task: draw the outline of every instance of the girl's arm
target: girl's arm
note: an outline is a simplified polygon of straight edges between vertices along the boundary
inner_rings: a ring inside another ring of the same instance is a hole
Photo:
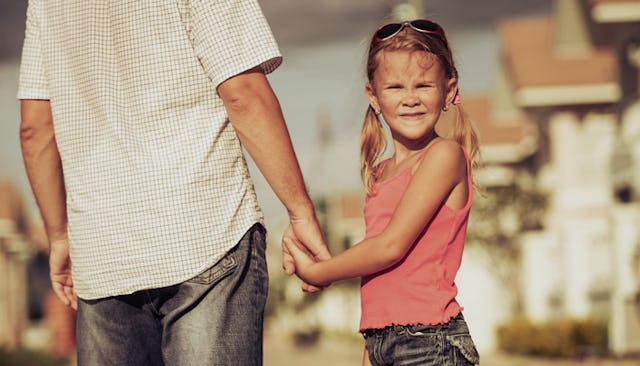
[[[412,178],[387,227],[379,235],[366,239],[331,259],[321,262],[315,262],[298,247],[299,243],[287,240],[285,244],[296,261],[296,272],[300,278],[309,283],[323,286],[335,281],[372,274],[390,267],[402,259],[433,217],[441,205],[447,201],[457,184],[467,184],[467,169],[464,153],[458,144],[449,140],[444,140],[431,146],[414,173]],[[470,192],[466,192],[465,202]]]

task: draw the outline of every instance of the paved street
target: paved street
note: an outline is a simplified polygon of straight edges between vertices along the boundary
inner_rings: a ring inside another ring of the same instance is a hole
[[[265,366],[356,366],[361,364],[361,344],[354,340],[322,340],[316,345],[305,347],[295,347],[289,339],[267,334],[265,341]],[[481,355],[481,366],[488,366],[640,366],[640,358],[620,360],[612,359],[559,360],[552,360],[535,358],[513,357],[502,355]]]

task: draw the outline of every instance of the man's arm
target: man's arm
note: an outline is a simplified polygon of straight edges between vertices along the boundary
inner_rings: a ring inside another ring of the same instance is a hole
[[[78,306],[71,276],[71,264],[69,256],[69,246],[67,235],[66,194],[64,184],[60,157],[54,135],[52,114],[49,100],[21,100],[21,115],[20,136],[23,158],[28,178],[42,217],[50,246],[50,273],[53,289],[62,302],[74,308]]]
[[[314,207],[307,193],[301,173],[279,103],[265,75],[258,67],[235,76],[221,83],[217,90],[225,105],[231,122],[242,144],[251,156],[271,187],[288,211],[292,228],[284,235],[293,235],[307,247],[317,259],[327,259],[330,255],[321,233],[315,214]],[[286,271],[290,274],[294,272],[293,261],[286,255],[284,265]]]

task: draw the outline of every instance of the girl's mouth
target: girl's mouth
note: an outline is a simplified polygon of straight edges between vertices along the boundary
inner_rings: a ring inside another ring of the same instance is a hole
[[[415,112],[413,113],[404,113],[399,115],[403,118],[418,118],[423,117],[425,113],[421,112]]]

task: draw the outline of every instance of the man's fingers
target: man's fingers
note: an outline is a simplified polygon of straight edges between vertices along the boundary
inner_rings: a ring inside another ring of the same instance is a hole
[[[70,301],[68,298],[66,292],[65,294],[64,286],[59,283],[53,282],[52,285],[53,290],[55,294],[65,306],[70,306]]]
[[[315,258],[319,260],[327,260],[331,258],[331,255],[326,245],[322,245],[319,250],[314,253]]]
[[[312,293],[322,291],[326,288],[330,286],[329,285],[323,286],[318,286],[312,285],[303,281],[302,285],[301,287],[304,292],[308,292]]]
[[[310,243],[309,244],[305,243],[300,243],[310,255],[311,256],[319,260],[326,260],[332,257],[326,244],[322,241],[318,242]]]
[[[290,239],[284,238],[282,243],[283,249],[284,254],[285,252],[285,258],[295,269],[296,255],[292,251],[290,243]]]
[[[295,273],[295,263],[292,256],[289,254],[284,254],[283,259],[283,268],[285,272],[289,275],[291,275]]]
[[[283,238],[283,240],[281,244],[282,248],[282,256],[283,254],[282,262],[282,266],[284,271],[289,275],[291,275],[295,273],[295,262],[293,257],[290,252],[285,243],[285,238]]]
[[[73,287],[65,286],[64,289],[67,298],[69,302],[68,306],[69,306],[75,310],[77,310],[77,296],[75,291]]]
[[[315,258],[315,254],[308,248],[303,243],[296,239],[285,238],[284,241],[286,245],[288,252],[293,256],[296,261],[303,256],[311,258]]]
[[[305,282],[302,282],[301,288],[303,292],[313,293],[318,292],[322,290],[323,289],[313,285],[311,285]]]
[[[283,247],[286,253],[293,257],[294,261],[295,260],[297,255],[298,255],[297,251],[300,250],[295,246],[297,245],[293,244],[292,240],[288,238],[283,238]]]

